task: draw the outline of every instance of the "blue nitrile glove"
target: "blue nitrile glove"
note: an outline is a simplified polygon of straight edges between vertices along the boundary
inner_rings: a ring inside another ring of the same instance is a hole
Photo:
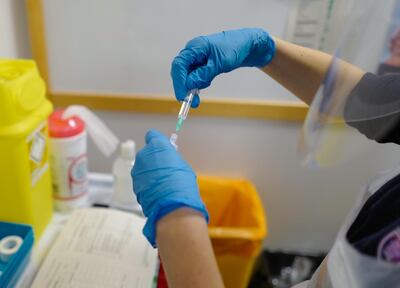
[[[169,139],[156,130],[150,130],[145,137],[146,145],[137,153],[135,163],[131,173],[133,180],[134,191],[147,219],[143,232],[154,248],[156,244],[156,224],[158,220],[167,214],[181,207],[188,207],[196,210],[202,213],[208,223],[208,213],[205,206],[201,200],[196,180],[196,176],[192,169],[170,143]]]
[[[222,73],[226,73],[240,67],[263,67],[271,62],[275,54],[275,43],[268,33],[261,29],[257,28],[246,28],[244,29],[234,30],[203,36],[197,37],[188,42],[186,46],[172,62],[171,73],[175,93],[177,100],[182,101],[190,89],[203,89],[209,87],[213,79],[218,75]],[[192,107],[198,107],[200,100],[197,95],[192,102]]]

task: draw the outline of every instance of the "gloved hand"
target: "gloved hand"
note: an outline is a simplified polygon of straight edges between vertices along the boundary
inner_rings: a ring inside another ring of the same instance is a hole
[[[226,73],[240,67],[263,67],[271,62],[275,54],[275,43],[268,33],[261,29],[255,28],[245,28],[245,29],[226,31],[206,36],[197,37],[188,42],[186,46],[172,62],[171,73],[175,93],[177,100],[182,101],[190,89],[203,89],[209,87],[213,79],[218,75],[222,73]],[[200,100],[197,95],[193,100],[192,107],[198,107]]]
[[[143,232],[154,248],[156,244],[156,224],[158,220],[167,214],[181,207],[188,207],[196,210],[202,213],[208,223],[208,213],[200,197],[195,174],[191,168],[178,153],[170,143],[170,140],[156,130],[151,130],[145,135],[146,146],[137,153],[135,163],[131,172],[133,183],[134,191],[147,219]]]

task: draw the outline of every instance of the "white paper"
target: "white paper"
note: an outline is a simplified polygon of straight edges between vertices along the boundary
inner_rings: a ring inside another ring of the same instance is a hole
[[[54,243],[57,237],[61,232],[65,225],[68,220],[69,214],[55,212],[51,221],[37,243],[36,242],[34,247],[33,247],[31,256],[26,268],[22,273],[15,286],[15,288],[30,288],[37,273],[39,269],[50,249]]]
[[[135,215],[109,209],[81,209],[74,212],[50,251],[35,280],[32,287],[122,287],[152,287],[157,268],[157,250],[152,248],[144,237],[141,231],[146,220]]]

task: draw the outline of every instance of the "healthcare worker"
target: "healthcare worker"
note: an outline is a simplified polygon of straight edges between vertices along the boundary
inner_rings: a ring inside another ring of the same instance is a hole
[[[376,76],[347,63],[322,52],[298,46],[270,36],[267,32],[261,29],[240,29],[193,38],[173,61],[171,72],[175,93],[178,100],[183,100],[190,89],[203,89],[209,86],[215,77],[241,67],[255,67],[278,82],[307,104],[311,104],[320,85],[332,71],[336,72],[333,83],[347,83],[340,88],[343,95],[348,95],[344,114],[349,124],[371,139],[381,142],[392,142],[400,144],[400,125],[400,113],[389,113],[395,104],[400,108],[400,76],[394,75]],[[152,245],[158,247],[170,287],[224,287],[216,264],[207,230],[208,213],[199,193],[194,171],[169,142],[168,138],[153,129],[145,136],[146,145],[137,155],[135,165],[132,171],[134,190],[147,218],[144,234]],[[356,205],[343,226],[332,249],[310,281],[302,283],[297,287],[378,288],[400,287],[400,169],[383,174],[366,189],[365,194]],[[192,107],[197,107],[201,100],[197,96]],[[375,117],[379,113],[385,117]]]

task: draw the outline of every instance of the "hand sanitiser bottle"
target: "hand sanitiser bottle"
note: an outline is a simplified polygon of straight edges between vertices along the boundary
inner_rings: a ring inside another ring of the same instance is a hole
[[[132,179],[131,174],[131,170],[134,164],[135,152],[135,141],[129,140],[122,143],[119,157],[115,161],[112,168],[114,180],[113,191],[111,202],[111,207],[123,210],[132,211],[137,213],[141,213],[141,208],[137,201],[133,191]]]

